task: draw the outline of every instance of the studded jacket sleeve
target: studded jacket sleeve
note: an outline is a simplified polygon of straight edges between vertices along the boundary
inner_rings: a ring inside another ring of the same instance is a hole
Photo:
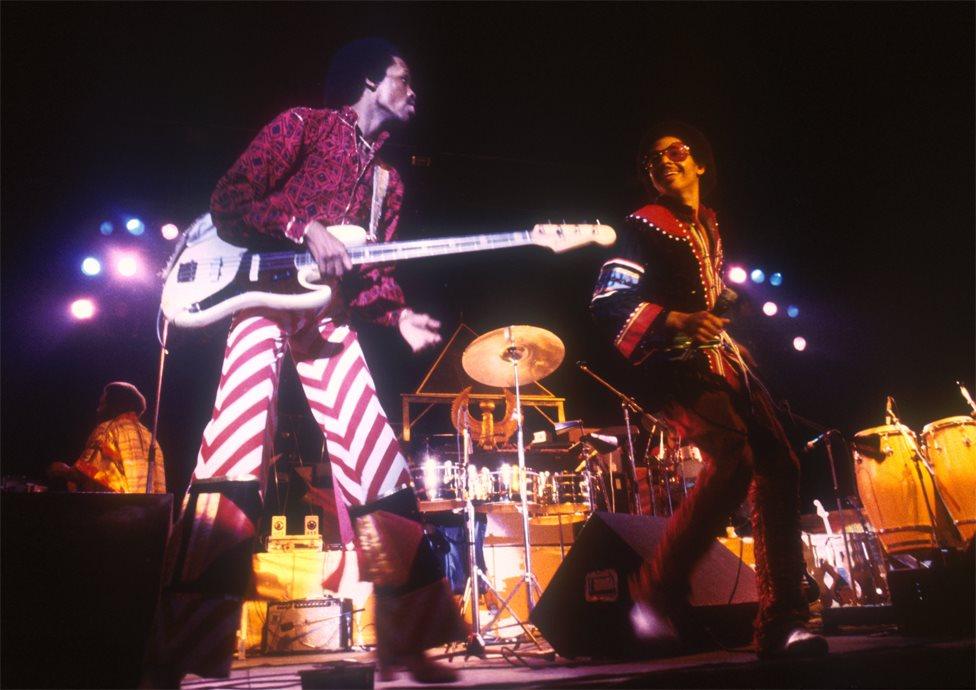
[[[665,325],[668,310],[660,297],[653,294],[649,274],[659,269],[655,263],[654,249],[646,232],[637,224],[629,220],[624,226],[613,256],[602,265],[590,304],[590,311],[598,326],[622,355],[633,363],[638,363],[659,348],[669,343],[672,336]]]

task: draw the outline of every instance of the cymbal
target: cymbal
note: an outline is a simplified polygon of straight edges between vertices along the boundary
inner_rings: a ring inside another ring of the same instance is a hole
[[[488,386],[506,388],[515,386],[515,375],[513,361],[517,361],[519,385],[524,385],[536,382],[554,371],[561,363],[565,354],[564,344],[556,335],[544,329],[526,325],[515,325],[494,330],[475,339],[462,353],[462,365],[465,371],[472,379]]]

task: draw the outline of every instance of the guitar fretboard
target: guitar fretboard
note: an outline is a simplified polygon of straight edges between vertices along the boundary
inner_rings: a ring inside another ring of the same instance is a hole
[[[387,262],[419,258],[523,246],[533,244],[528,230],[516,232],[396,242],[371,244],[349,247],[347,251],[353,264],[362,264]],[[306,252],[297,256],[297,266],[302,267],[313,263],[311,255]]]

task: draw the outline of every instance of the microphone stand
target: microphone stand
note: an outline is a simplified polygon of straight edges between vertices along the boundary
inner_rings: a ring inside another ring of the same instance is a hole
[[[161,396],[166,356],[168,352],[166,348],[169,321],[164,317],[160,342],[160,353],[157,377],[157,383],[155,395],[155,402],[151,435],[147,459],[147,476],[145,493],[150,494],[154,493],[155,485],[154,479],[156,460],[157,434],[161,400]]]
[[[616,388],[589,368],[585,362],[579,361],[576,366],[582,371],[593,379],[619,399],[623,411],[628,444],[629,477],[631,477],[632,495],[637,514],[642,514],[639,497],[639,492],[636,477],[636,463],[633,446],[630,419],[630,411],[648,420],[653,424],[665,429],[669,428],[667,424],[645,410],[631,397]]]

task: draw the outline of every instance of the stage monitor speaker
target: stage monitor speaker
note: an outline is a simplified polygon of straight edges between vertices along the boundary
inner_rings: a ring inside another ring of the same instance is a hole
[[[2,531],[2,619],[3,661],[0,665],[0,684],[4,687],[37,688],[133,688],[139,684],[145,649],[159,593],[165,547],[172,516],[172,495],[70,494],[6,494],[0,504]]]
[[[655,656],[656,651],[633,636],[629,615],[633,603],[627,581],[652,554],[664,533],[666,518],[596,512],[590,517],[529,618],[562,657],[638,658]],[[716,541],[692,574],[691,599],[694,622],[700,630],[700,636],[686,641],[694,648],[719,641],[725,644],[745,644],[750,640],[752,625],[757,609],[757,590],[754,572],[733,553]]]

